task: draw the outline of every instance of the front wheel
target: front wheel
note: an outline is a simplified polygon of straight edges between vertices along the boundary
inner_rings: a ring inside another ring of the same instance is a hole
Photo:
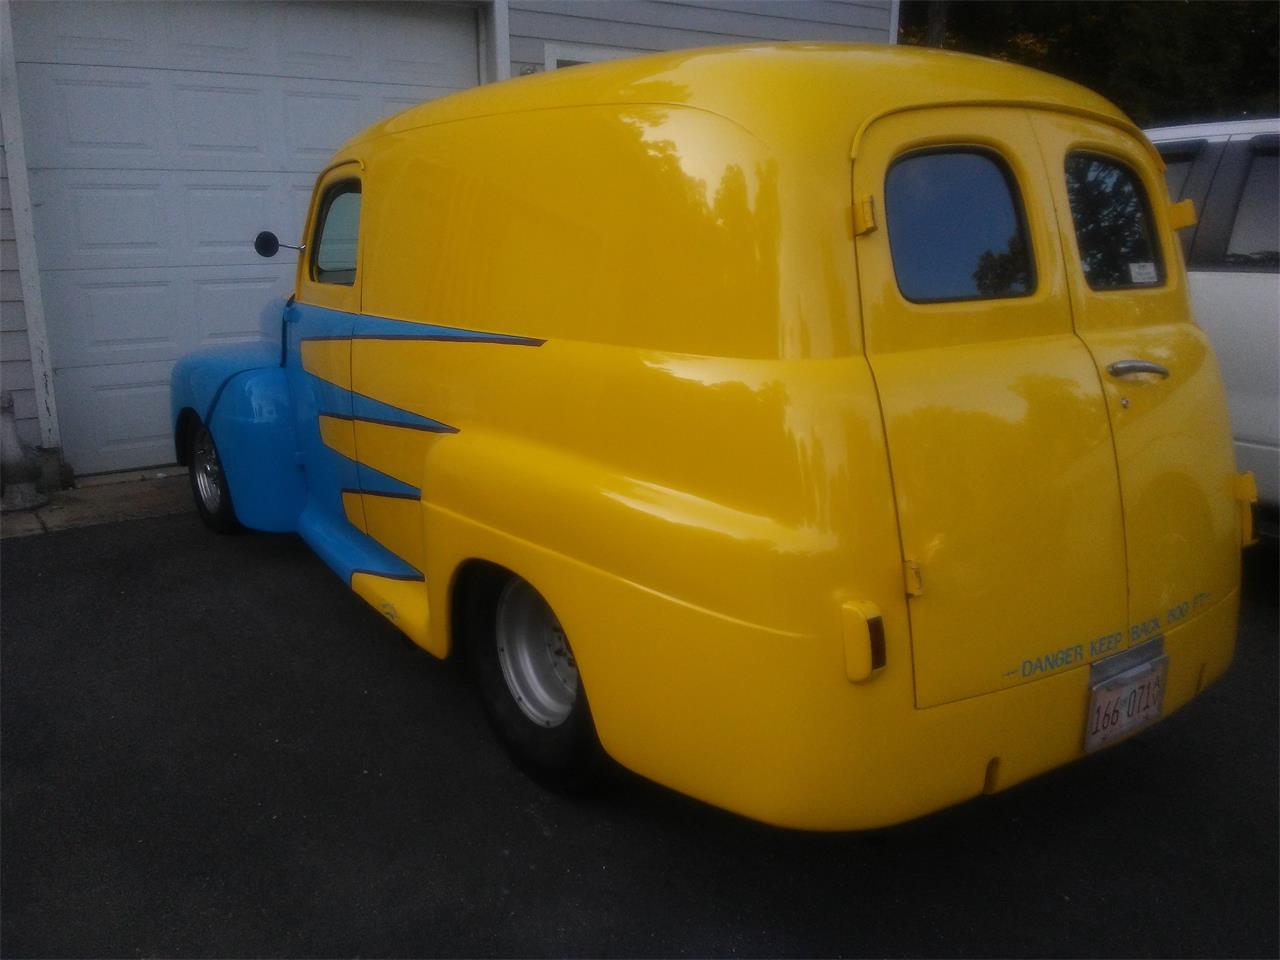
[[[199,424],[191,433],[188,459],[191,487],[201,519],[210,529],[223,534],[231,533],[240,529],[233,507],[230,491],[213,436],[205,425]]]
[[[483,698],[489,720],[509,753],[521,767],[541,782],[560,788],[579,788],[593,783],[600,768],[601,754],[574,654],[560,623],[543,597],[526,581],[516,575],[495,572],[473,588],[466,614],[468,626],[467,654]]]

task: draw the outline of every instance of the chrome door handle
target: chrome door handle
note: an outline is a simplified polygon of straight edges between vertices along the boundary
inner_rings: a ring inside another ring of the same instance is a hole
[[[1128,359],[1114,362],[1108,365],[1107,370],[1113,377],[1123,377],[1138,374],[1153,374],[1163,379],[1167,379],[1170,375],[1170,371],[1165,367],[1155,362],[1138,359]]]

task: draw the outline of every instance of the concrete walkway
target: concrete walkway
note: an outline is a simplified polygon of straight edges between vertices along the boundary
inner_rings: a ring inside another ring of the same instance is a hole
[[[138,473],[105,475],[78,479],[76,488],[52,493],[48,505],[32,510],[0,514],[0,539],[37,535],[42,533],[112,522],[170,515],[194,510],[186,468],[174,467]]]

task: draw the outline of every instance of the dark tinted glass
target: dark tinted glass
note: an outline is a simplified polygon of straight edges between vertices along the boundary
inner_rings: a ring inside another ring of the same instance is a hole
[[[1066,158],[1066,177],[1069,199],[1080,256],[1087,281],[1095,291],[1160,285],[1164,278],[1164,268],[1154,236],[1147,198],[1137,175],[1121,162],[1097,155],[1077,153]]]
[[[1170,198],[1176,202],[1184,197],[1190,173],[1200,152],[1204,148],[1205,141],[1183,141],[1159,144],[1157,147],[1166,166],[1165,175],[1166,185]]]
[[[1170,196],[1174,201],[1182,200],[1182,193],[1194,161],[1194,157],[1171,157],[1166,159],[1166,167],[1165,176],[1167,188]]]
[[[1227,250],[1227,261],[1233,263],[1243,263],[1275,267],[1280,264],[1280,228],[1277,217],[1280,206],[1280,157],[1275,153],[1255,153],[1243,188]]]
[[[1029,294],[1034,288],[1034,273],[1021,211],[1012,180],[1003,164],[991,154],[974,151],[936,151],[909,155],[895,162],[887,174],[885,190],[886,220],[898,288],[909,301],[924,302],[1013,297]]]
[[[352,181],[336,185],[330,189],[322,204],[313,260],[313,278],[319,282],[353,285],[355,280],[359,217],[361,196],[359,183]]]

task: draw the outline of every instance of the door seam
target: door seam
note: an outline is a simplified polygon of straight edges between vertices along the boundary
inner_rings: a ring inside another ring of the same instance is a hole
[[[1125,610],[1126,632],[1132,625],[1133,596],[1132,591],[1132,572],[1130,565],[1129,530],[1125,504],[1124,483],[1120,467],[1120,459],[1116,438],[1116,426],[1099,362],[1089,342],[1081,336],[1078,327],[1079,313],[1071,277],[1067,276],[1068,262],[1065,253],[1067,242],[1075,243],[1075,236],[1067,236],[1065,223],[1073,223],[1070,219],[1064,222],[1063,213],[1053,186],[1055,180],[1035,116],[1031,110],[1025,112],[1039,153],[1050,202],[1053,207],[1059,240],[1059,254],[1067,287],[1067,300],[1071,315],[1072,333],[1081,344],[1092,361],[1109,428],[1117,488],[1125,566]]]

